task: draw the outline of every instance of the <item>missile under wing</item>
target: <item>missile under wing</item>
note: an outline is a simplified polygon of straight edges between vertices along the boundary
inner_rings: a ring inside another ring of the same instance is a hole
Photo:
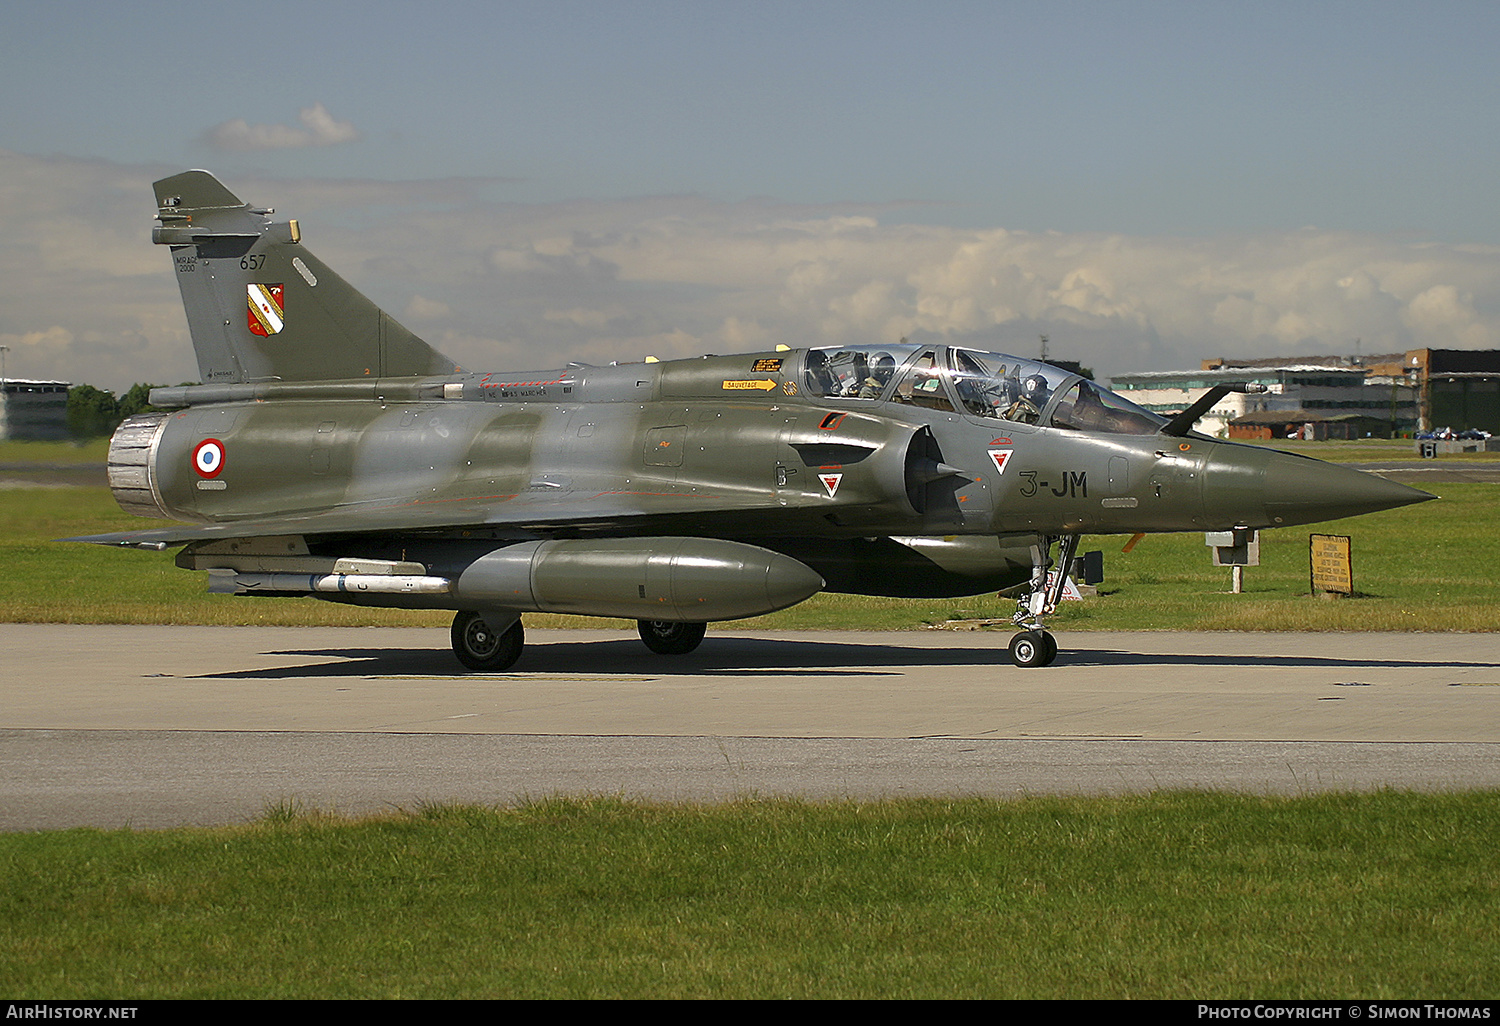
[[[128,419],[110,442],[109,482],[123,509],[175,522],[162,528],[76,540],[149,548],[181,547],[179,566],[209,571],[211,590],[246,595],[305,595],[361,605],[454,610],[453,651],[469,669],[504,669],[522,653],[524,612],[547,611],[638,619],[644,643],[667,655],[693,649],[710,621],[750,617],[796,604],[821,590],[889,596],[949,596],[1012,588],[1020,591],[1011,656],[1019,666],[1051,663],[1057,647],[1041,621],[1059,599],[1061,574],[1048,586],[1053,547],[1066,567],[1081,534],[1285,527],[1430,499],[1418,490],[1303,457],[1214,440],[1191,431],[1195,410],[1168,422],[1087,380],[1046,364],[964,347],[916,344],[827,346],[670,361],[493,373],[462,368],[391,318],[307,250],[299,223],[243,202],[205,171],[189,171],[155,183],[158,222],[152,241],[169,248],[199,364],[201,384],[153,390],[152,403],[170,411]]]

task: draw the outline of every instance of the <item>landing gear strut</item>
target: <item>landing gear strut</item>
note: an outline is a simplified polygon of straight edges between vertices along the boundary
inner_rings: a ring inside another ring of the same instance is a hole
[[[524,646],[524,631],[519,615],[490,612],[460,611],[455,616],[451,630],[452,649],[460,662],[470,670],[496,672],[506,669],[517,661]]]
[[[1009,649],[1011,660],[1019,667],[1048,666],[1057,656],[1057,644],[1052,635],[1045,630],[1042,617],[1055,611],[1061,597],[1067,574],[1079,542],[1079,535],[1064,535],[1055,539],[1058,543],[1057,575],[1049,584],[1047,570],[1052,565],[1049,554],[1054,538],[1046,535],[1031,546],[1032,574],[1027,592],[1018,599],[1018,608],[1012,619],[1023,630],[1012,638]]]

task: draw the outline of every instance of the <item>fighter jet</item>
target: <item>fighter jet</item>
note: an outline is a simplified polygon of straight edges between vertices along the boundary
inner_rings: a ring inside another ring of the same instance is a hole
[[[208,571],[211,591],[260,596],[307,596],[367,606],[454,610],[452,650],[467,669],[497,672],[521,657],[524,613],[541,611],[636,619],[645,645],[668,656],[694,650],[710,622],[757,616],[801,602],[819,591],[928,598],[1010,589],[1018,595],[1010,657],[1018,667],[1051,664],[1058,648],[1043,619],[1057,607],[1067,568],[1082,534],[1278,528],[1397,507],[1433,497],[1410,487],[1306,457],[1216,440],[1191,430],[1224,387],[1167,420],[1084,378],[1044,363],[963,346],[877,342],[598,366],[579,363],[535,372],[478,372],[457,365],[387,315],[304,247],[299,223],[243,202],[206,171],[190,171],[155,182],[158,220],[151,239],[171,252],[203,383],[152,390],[151,403],[171,411],[129,418],[112,437],[107,467],[113,495],[127,512],[187,523],[75,540],[150,549],[180,546],[178,566]]]

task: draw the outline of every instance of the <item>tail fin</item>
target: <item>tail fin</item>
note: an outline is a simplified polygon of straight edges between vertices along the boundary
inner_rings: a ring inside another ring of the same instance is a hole
[[[206,171],[192,170],[153,183],[161,226],[153,230],[153,243],[170,246],[202,379],[206,384],[273,380],[308,381],[366,377],[442,375],[461,369],[395,321],[300,245],[298,221],[273,221],[273,210],[246,205]]]

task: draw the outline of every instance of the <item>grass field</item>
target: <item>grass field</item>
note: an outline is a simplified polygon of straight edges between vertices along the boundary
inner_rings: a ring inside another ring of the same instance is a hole
[[[363,822],[342,822],[278,806],[264,822],[236,828],[0,835],[0,979],[11,996],[66,998],[387,997],[1056,998],[1493,998],[1500,955],[1500,794],[1317,796],[1289,799],[1163,792],[1134,798],[799,803],[747,801],[712,807],[638,805],[613,799],[541,801],[515,810],[435,807]]]
[[[1442,501],[1309,527],[1263,533],[1260,566],[1247,570],[1245,594],[1229,595],[1230,570],[1213,567],[1201,534],[1151,535],[1126,554],[1124,536],[1085,537],[1080,550],[1104,549],[1106,578],[1098,598],[1064,605],[1051,622],[1061,630],[1356,630],[1487,631],[1500,629],[1500,591],[1493,586],[1494,567],[1500,567],[1500,538],[1487,526],[1500,522],[1500,488],[1492,484],[1444,483],[1429,486]],[[452,614],[365,610],[308,599],[252,599],[206,594],[206,574],[176,569],[171,552],[153,553],[55,543],[58,537],[146,527],[151,522],[122,513],[104,488],[29,487],[0,489],[0,566],[0,620],[14,622],[97,622],[232,625],[446,625]],[[900,600],[824,595],[781,613],[726,625],[739,628],[818,629],[910,629],[953,619],[1007,617],[1015,604],[991,594],[951,600]],[[1308,535],[1313,532],[1351,535],[1357,599],[1323,600],[1309,597]],[[528,613],[532,626],[598,626],[609,621]]]
[[[1416,442],[1410,439],[1361,439],[1317,441],[1283,440],[1244,443],[1306,455],[1329,462],[1342,463],[1372,463],[1386,461],[1410,461],[1417,458]],[[1500,450],[1485,452],[1444,454],[1441,458],[1444,463],[1452,462],[1463,463],[1500,461]]]
[[[108,448],[108,439],[97,438],[81,442],[39,442],[8,440],[0,441],[0,465],[12,464],[40,464],[63,465],[92,464],[103,465],[106,460]]]

